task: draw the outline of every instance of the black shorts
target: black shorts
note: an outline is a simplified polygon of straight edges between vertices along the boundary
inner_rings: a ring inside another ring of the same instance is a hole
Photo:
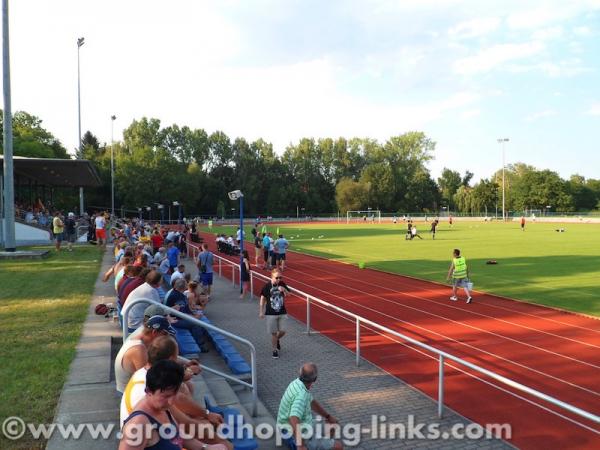
[[[284,253],[277,253],[276,255],[276,259],[279,261],[286,260],[286,254]]]
[[[263,253],[263,257],[266,262],[269,258],[269,252],[268,250],[264,250]]]

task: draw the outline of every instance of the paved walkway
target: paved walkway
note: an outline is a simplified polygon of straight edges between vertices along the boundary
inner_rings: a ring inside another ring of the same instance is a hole
[[[80,340],[76,348],[76,356],[71,364],[68,377],[60,397],[56,412],[55,423],[70,424],[101,424],[106,426],[113,425],[112,439],[92,439],[89,433],[84,433],[81,439],[62,439],[56,431],[46,446],[47,450],[63,450],[72,449],[101,450],[117,448],[118,444],[116,437],[119,424],[119,401],[115,389],[111,353],[111,339],[121,337],[118,323],[106,323],[110,320],[95,314],[95,308],[98,303],[114,303],[114,288],[112,282],[105,283],[100,279],[112,263],[112,248],[110,247],[104,254],[100,271],[97,279]]]
[[[272,359],[270,341],[264,321],[258,318],[258,300],[239,300],[239,288],[234,288],[229,279],[225,279],[215,276],[214,296],[207,308],[207,314],[214,324],[249,340],[256,345],[258,356],[257,360],[259,388],[259,397],[272,414],[276,417],[279,401],[289,382],[296,377],[300,366],[307,361],[314,361],[319,369],[319,378],[313,388],[313,395],[343,424],[360,424],[364,427],[361,443],[354,448],[367,450],[407,448],[456,449],[497,449],[514,448],[500,440],[421,439],[374,439],[371,435],[373,414],[380,424],[402,424],[408,428],[411,415],[415,423],[431,425],[439,424],[439,431],[449,433],[451,428],[457,424],[468,425],[469,421],[449,410],[440,422],[437,418],[437,405],[428,397],[364,360],[360,367],[356,367],[354,354],[327,338],[317,334],[306,335],[304,324],[292,319],[288,320],[288,335],[282,339],[282,350],[279,360]],[[240,346],[239,351],[244,355],[244,348]]]

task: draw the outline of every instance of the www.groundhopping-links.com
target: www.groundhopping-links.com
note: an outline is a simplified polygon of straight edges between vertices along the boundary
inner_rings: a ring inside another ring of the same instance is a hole
[[[459,423],[449,426],[434,422],[425,423],[416,421],[414,415],[408,415],[405,422],[388,422],[387,417],[382,415],[372,415],[368,424],[350,423],[342,425],[326,423],[317,419],[311,427],[300,427],[298,433],[305,439],[316,437],[333,437],[340,440],[348,447],[359,445],[364,439],[385,441],[394,440],[462,440],[509,439],[513,436],[510,424],[488,424],[484,425]],[[291,427],[286,425],[274,426],[268,423],[253,425],[243,422],[240,416],[229,416],[228,421],[220,425],[216,430],[210,425],[189,426],[177,428],[170,424],[159,427],[153,424],[131,427],[126,438],[131,445],[139,445],[145,437],[149,437],[156,430],[161,438],[172,439],[178,434],[182,439],[191,439],[197,436],[212,436],[217,435],[225,439],[252,437],[259,440],[268,440],[274,437],[278,446],[293,435]],[[122,439],[123,435],[116,424],[85,423],[75,424],[64,424],[60,423],[46,424],[26,423],[21,417],[11,416],[2,421],[1,433],[8,440],[18,440],[28,438],[49,440],[56,432],[64,440],[92,439],[97,440]]]

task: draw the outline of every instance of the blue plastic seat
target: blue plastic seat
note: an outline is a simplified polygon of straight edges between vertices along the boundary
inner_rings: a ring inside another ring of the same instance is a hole
[[[178,344],[179,350],[180,355],[200,354],[200,349],[194,339],[189,330],[185,329],[181,329],[175,328],[176,332],[176,339]]]

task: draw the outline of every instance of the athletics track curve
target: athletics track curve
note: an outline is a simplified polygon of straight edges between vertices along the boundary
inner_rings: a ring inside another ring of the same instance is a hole
[[[408,336],[595,414],[600,415],[600,320],[554,309],[486,294],[475,293],[473,304],[467,305],[464,301],[454,302],[449,301],[450,289],[442,285],[403,276],[367,269],[290,251],[284,277],[289,285]],[[445,373],[445,405],[479,424],[508,423],[512,426],[511,444],[523,449],[556,448],[600,448],[600,426],[496,382],[457,364],[447,363]],[[438,366],[437,358],[412,345],[361,327],[361,356],[437,400]],[[312,303],[311,327],[351,350],[355,351],[355,323]],[[306,319],[305,300],[291,295],[287,300],[288,313],[303,323]],[[204,233],[205,240],[214,252],[214,237]],[[255,294],[259,293],[262,282],[254,286]],[[268,275],[267,271],[253,268],[256,272]],[[224,275],[231,275],[230,269],[224,267]]]

